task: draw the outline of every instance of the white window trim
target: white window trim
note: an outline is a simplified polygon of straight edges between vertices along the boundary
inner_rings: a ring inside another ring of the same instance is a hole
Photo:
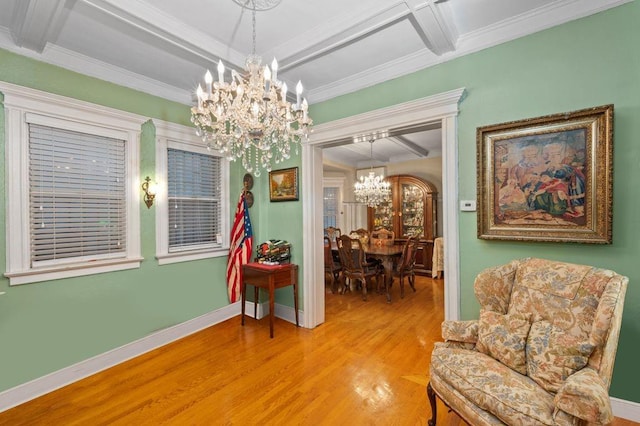
[[[137,268],[142,260],[141,253],[139,215],[140,194],[139,163],[139,143],[142,124],[148,119],[141,116],[98,105],[8,83],[0,82],[0,92],[4,93],[5,128],[6,203],[7,207],[6,230],[6,273],[10,285],[15,285]],[[29,221],[24,219],[29,216],[29,182],[28,178],[29,164],[29,136],[27,120],[97,135],[125,139],[127,162],[126,166],[127,184],[126,200],[127,204],[127,249],[124,257],[116,259],[98,259],[62,265],[32,268],[30,264],[30,244]]]
[[[158,187],[154,203],[156,210],[156,257],[160,265],[203,259],[227,256],[229,248],[229,238],[230,220],[228,215],[229,209],[229,161],[223,156],[208,151],[206,146],[196,134],[193,127],[184,126],[159,120],[153,120],[156,130],[156,180]],[[222,184],[221,193],[221,226],[222,244],[221,248],[188,249],[169,253],[168,220],[167,184],[167,169],[168,165],[167,150],[170,148],[199,153],[221,157],[221,180]]]

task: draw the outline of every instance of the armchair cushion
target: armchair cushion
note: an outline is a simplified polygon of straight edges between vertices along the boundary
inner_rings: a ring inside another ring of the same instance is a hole
[[[589,368],[585,368],[568,378],[560,388],[554,399],[554,404],[561,410],[591,423],[602,424],[607,424],[614,420],[607,388],[604,382],[595,370]]]
[[[445,320],[442,324],[442,336],[445,341],[452,341],[470,343],[476,343],[478,338],[478,321],[476,320],[461,321],[451,320]]]
[[[594,348],[592,344],[586,339],[570,335],[547,321],[539,321],[533,323],[527,340],[526,355],[527,375],[549,392],[556,392],[570,375],[585,367]]]
[[[527,372],[525,350],[527,338],[531,325],[529,321],[529,315],[516,313],[503,315],[495,312],[483,310],[480,313],[478,336],[478,341],[476,345],[477,350],[494,358],[516,371],[526,376]]]

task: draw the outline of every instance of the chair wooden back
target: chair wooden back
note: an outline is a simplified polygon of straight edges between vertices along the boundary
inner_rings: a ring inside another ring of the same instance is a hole
[[[419,241],[416,237],[410,236],[405,243],[401,257],[398,267],[398,271],[404,271],[406,272],[412,270],[415,264]]]
[[[330,226],[330,227],[325,228],[324,232],[327,237],[332,241],[336,241],[338,237],[342,236],[341,235],[341,231],[340,228]]]
[[[375,230],[371,233],[371,244],[385,246],[390,246],[394,244],[395,236],[395,232],[391,231],[384,228],[379,229]]]
[[[325,234],[324,239],[324,268],[328,271],[332,271],[338,269],[340,265],[337,265],[335,260],[333,257],[333,253],[331,249],[331,240]]]
[[[358,239],[353,239],[346,235],[341,235],[337,241],[339,254],[340,256],[340,261],[343,267],[344,272],[348,275],[356,273],[363,273],[364,269],[363,265],[365,264],[364,252],[361,241]]]
[[[331,241],[328,236],[324,236],[324,263],[325,269],[331,271],[334,267],[334,263],[331,246]]]
[[[370,234],[368,230],[361,228],[354,230],[351,231],[350,235],[353,239],[353,235],[358,235],[359,240],[364,244],[369,244],[370,238]]]

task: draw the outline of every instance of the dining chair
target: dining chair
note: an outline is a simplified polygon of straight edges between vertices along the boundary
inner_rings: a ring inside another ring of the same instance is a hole
[[[341,229],[336,227],[330,226],[324,229],[325,236],[326,235],[332,241],[336,241],[339,236],[340,238],[341,234]]]
[[[357,238],[361,241],[362,245],[367,245],[371,243],[371,236],[368,230],[362,228],[358,228],[360,229],[352,230],[349,234],[351,238]],[[382,261],[378,259],[371,257],[366,257],[365,260],[366,263],[371,266],[375,266],[380,269],[383,269]]]
[[[363,228],[358,228],[360,229],[352,230],[349,235],[353,238],[353,236],[357,235],[360,240],[364,245],[368,244],[370,239],[370,235],[369,231]]]
[[[331,241],[328,236],[324,236],[324,271],[326,276],[328,274],[331,279],[331,283],[330,284],[332,293],[335,293],[337,288],[337,283],[340,279],[340,273],[342,270],[342,266],[339,262],[337,263],[334,259],[331,246]]]
[[[416,292],[415,285],[415,270],[416,255],[419,250],[419,239],[410,235],[404,245],[403,250],[400,260],[396,269],[393,273],[393,275],[399,277],[401,298],[404,298],[404,278],[406,277],[413,291]]]
[[[337,238],[341,236],[341,229],[336,227],[330,226],[324,229],[325,236],[329,238],[332,243],[336,243],[337,245]],[[334,259],[334,263],[340,263],[338,253],[333,251],[332,250],[332,255]]]
[[[384,228],[380,228],[371,232],[371,239],[370,243],[373,244],[383,246],[389,246],[394,244],[395,239],[395,235],[394,231],[391,231]]]
[[[342,270],[343,292],[347,291],[347,278],[361,283],[363,300],[367,301],[367,285],[375,276],[376,280],[376,285],[379,290],[380,278],[382,273],[376,264],[370,264],[365,261],[365,253],[361,240],[356,238],[352,239],[347,235],[343,235],[337,240],[340,257],[342,264]]]

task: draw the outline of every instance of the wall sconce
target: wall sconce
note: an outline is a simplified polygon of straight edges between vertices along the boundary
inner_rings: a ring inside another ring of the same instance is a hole
[[[157,185],[155,182],[151,182],[150,176],[147,176],[141,186],[144,192],[144,196],[143,198],[148,208],[149,208],[153,205],[154,199],[156,195],[157,189]]]

